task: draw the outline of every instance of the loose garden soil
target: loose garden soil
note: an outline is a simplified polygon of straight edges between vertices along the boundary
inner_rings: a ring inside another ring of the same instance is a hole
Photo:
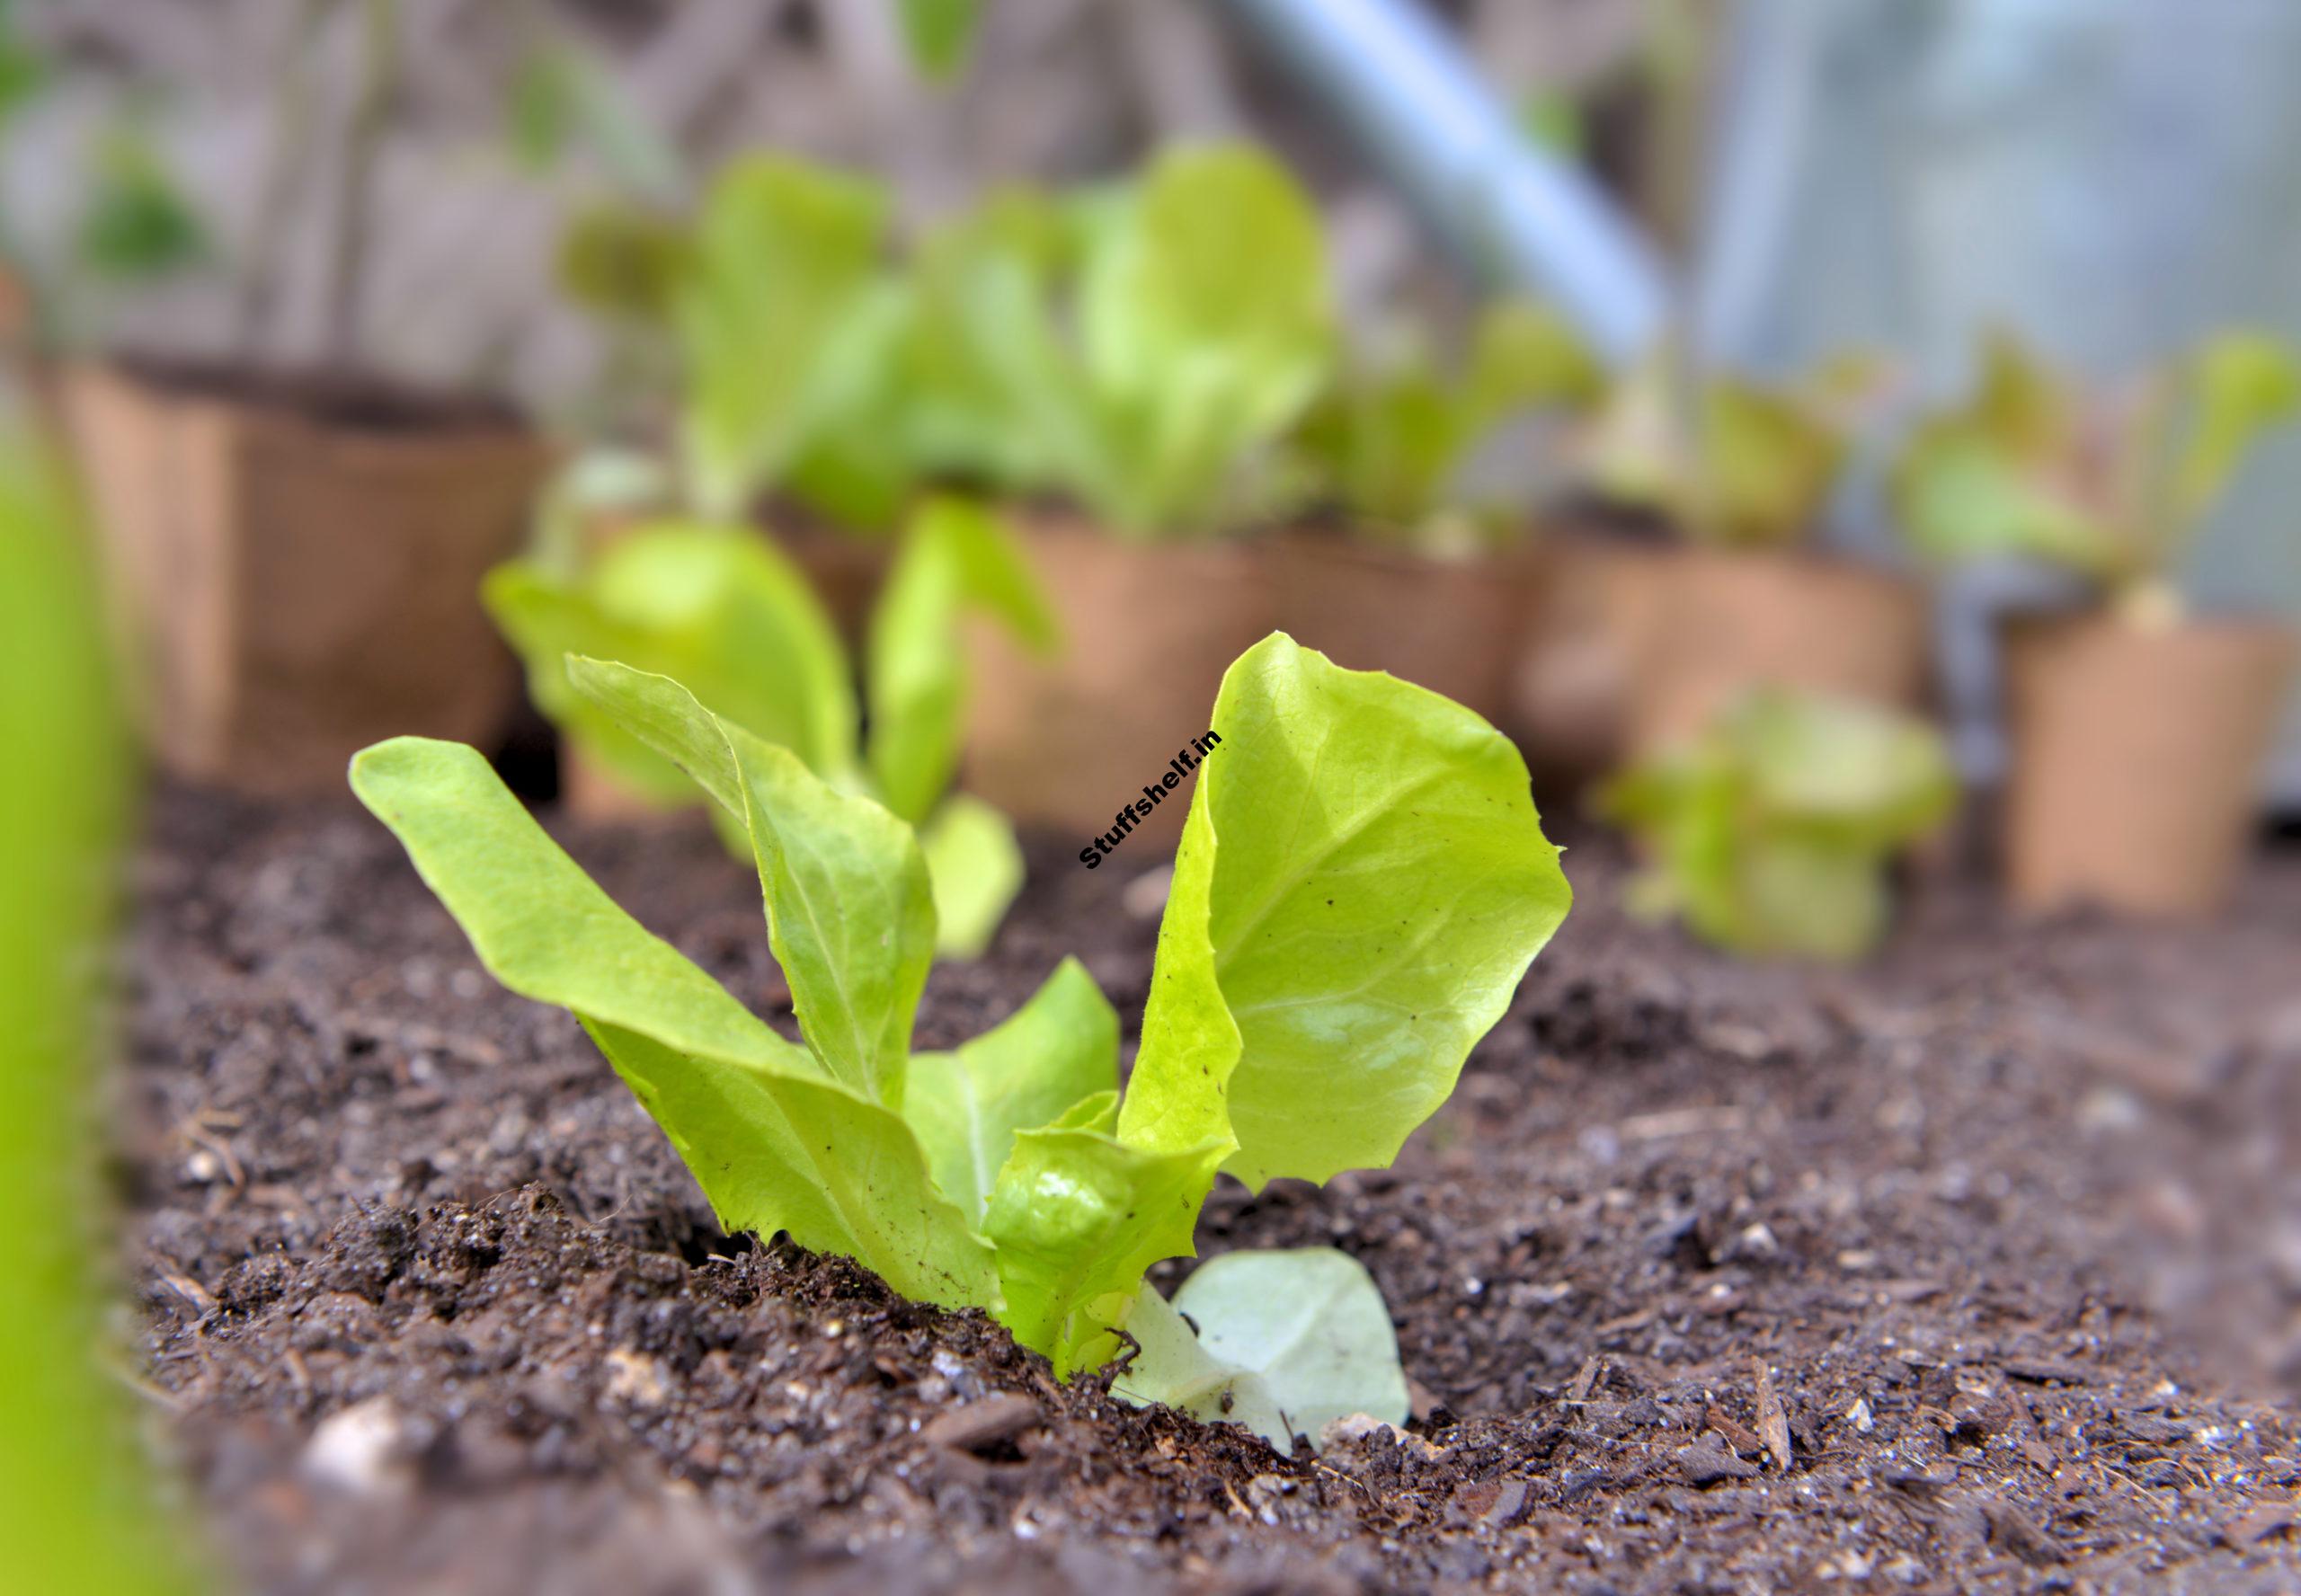
[[[160,796],[138,872],[120,1158],[149,1400],[225,1561],[265,1592],[1249,1592],[2290,1591],[2301,1587],[2301,857],[2272,858],[2221,926],[2153,930],[2087,917],[2015,923],[1977,886],[1929,881],[1886,954],[1856,974],[1733,964],[1621,915],[1621,861],[1602,838],[1568,837],[1577,907],[1441,1113],[1390,1171],[1215,1198],[1200,1249],[1331,1243],[1362,1258],[1387,1294],[1417,1398],[1414,1423],[1284,1459],[1246,1432],[1118,1405],[1091,1379],[1065,1388],[991,1321],[902,1302],[854,1265],[722,1233],[675,1156],[568,1017],[496,989],[383,830],[348,804],[282,811],[176,791]],[[1088,874],[1052,852],[987,962],[937,971],[920,1017],[921,1045],[947,1046],[1000,1017],[1074,948],[1131,1022],[1140,1018],[1156,926],[1138,861]],[[787,996],[768,955],[755,885],[698,825],[562,835],[622,902],[787,1028]]]

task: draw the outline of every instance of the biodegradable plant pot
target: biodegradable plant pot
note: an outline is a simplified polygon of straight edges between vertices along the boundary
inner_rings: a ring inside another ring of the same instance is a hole
[[[64,375],[64,412],[93,500],[147,738],[162,766],[185,777],[267,794],[338,790],[348,757],[364,744],[403,732],[483,742],[502,727],[517,692],[517,669],[481,607],[476,592],[484,571],[519,546],[546,452],[508,416],[475,410],[305,408],[291,391],[242,394],[216,380],[123,366],[79,366]]]
[[[2191,915],[2210,912],[2225,900],[2243,854],[2259,796],[2259,776],[2292,673],[2297,646],[2290,630],[2270,623],[2212,622],[2150,628],[2108,615],[2018,618],[2006,628],[2003,664],[2012,762],[2004,810],[2004,863],[2011,896],[2022,908],[2045,909],[2083,900],[2146,914]]]
[[[848,536],[780,515],[769,518],[776,543],[805,574],[845,643],[858,650],[866,636],[870,615],[876,603],[893,555],[895,541],[892,536],[873,538]]]
[[[1507,727],[1520,740],[1539,790],[1568,796],[1618,767],[1627,752],[1633,690],[1655,640],[1675,550],[1666,544],[1567,529],[1537,544],[1523,640],[1512,669]]]
[[[1302,643],[1319,649],[1339,664],[1360,669],[1380,669],[1441,693],[1498,723],[1507,719],[1512,670],[1525,619],[1534,564],[1527,551],[1511,550],[1451,561],[1313,533],[1293,533],[1268,547],[1278,624]]]
[[[1926,591],[1918,584],[1851,562],[1810,554],[1688,548],[1671,561],[1648,647],[1639,663],[1631,714],[1631,746],[1640,750],[1697,733],[1725,705],[1755,686],[1785,686],[1902,711],[1922,709],[1929,682],[1929,618]]]
[[[1276,625],[1265,561],[1251,548],[1230,544],[1147,545],[1124,543],[1068,521],[1026,522],[1021,534],[1062,627],[1063,652],[1052,661],[1034,657],[994,622],[977,618],[964,629],[972,680],[964,785],[1024,824],[1074,834],[1081,844],[1113,827],[1113,816],[1159,779],[1178,750],[1206,731],[1222,675],[1234,659]],[[1129,838],[1133,864],[1148,866],[1177,838],[1192,790],[1187,781],[1161,799]]]

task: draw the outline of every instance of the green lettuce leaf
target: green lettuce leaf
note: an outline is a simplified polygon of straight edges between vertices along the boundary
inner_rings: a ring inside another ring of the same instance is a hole
[[[1887,927],[1890,906],[1884,871],[1894,854],[1940,824],[1956,802],[1956,776],[1939,734],[1916,719],[1825,697],[1771,688],[1737,703],[1693,743],[1652,754],[1614,782],[1601,798],[1602,810],[1640,838],[1651,864],[1634,891],[1635,904],[1649,915],[1680,914],[1695,935],[1723,948],[1753,954],[1791,954],[1843,962],[1868,953]]]
[[[994,1246],[1005,1306],[999,1316],[1022,1343],[1049,1354],[1060,1375],[1103,1362],[1118,1345],[1110,1330],[1151,1264],[1192,1252],[1195,1223],[1229,1144],[1222,1139],[1174,1151],[1142,1150],[1100,1130],[1073,1123],[1019,1131],[990,1193],[982,1229]]]
[[[937,1188],[980,1222],[996,1178],[1013,1149],[1017,1132],[1055,1123],[1084,1102],[1097,1117],[1116,1102],[1118,1018],[1082,964],[1067,958],[1031,999],[999,1025],[948,1053],[922,1053],[914,1058],[903,1111],[926,1152]]]
[[[831,621],[802,573],[781,552],[747,528],[664,522],[635,531],[613,543],[582,576],[567,577],[540,560],[513,561],[491,572],[483,587],[483,601],[526,666],[530,694],[539,709],[628,785],[668,804],[692,797],[692,784],[571,688],[563,661],[570,652],[610,659],[681,680],[726,720],[792,751],[828,780],[843,778],[854,763],[857,714],[847,660]]]
[[[1290,1250],[1247,1250],[1213,1258],[1195,1270],[1169,1304],[1145,1285],[1123,1323],[1139,1350],[1112,1387],[1114,1394],[1138,1405],[1157,1400],[1210,1422],[1242,1423],[1287,1451],[1299,1433],[1317,1442],[1328,1423],[1359,1414],[1400,1427],[1410,1414],[1409,1395],[1387,1308],[1375,1283],[1355,1259],[1330,1247]]]
[[[874,801],[837,792],[813,775],[795,755],[711,714],[675,680],[578,656],[566,664],[574,688],[696,781],[722,808],[742,820],[763,885],[772,951],[789,983],[803,1035],[832,1077],[861,1095],[900,1108],[911,1027],[935,948],[935,918],[925,862],[909,829]]]
[[[978,958],[985,952],[1025,882],[1026,864],[1011,822],[994,806],[964,793],[953,793],[931,812],[919,831],[919,842],[927,864],[937,919],[937,951],[945,956],[964,960]]]
[[[1526,968],[1566,914],[1571,894],[1530,799],[1525,767],[1514,745],[1473,714],[1439,696],[1380,673],[1344,670],[1279,633],[1249,650],[1225,675],[1213,722],[1221,742],[1200,771],[1164,920],[1138,1063],[1118,1126],[1123,1141],[1168,1148],[1228,1131],[1237,1147],[1226,1167],[1254,1188],[1280,1175],[1319,1181],[1346,1168],[1382,1166],[1450,1092],[1471,1046],[1501,1015]]]
[[[1213,1258],[1195,1270],[1174,1298],[1173,1308],[1196,1326],[1199,1344],[1213,1358],[1257,1377],[1294,1432],[1316,1440],[1328,1422],[1360,1413],[1399,1427],[1409,1417],[1409,1397],[1390,1319],[1379,1289],[1358,1260],[1328,1246],[1286,1250],[1246,1250]],[[1272,1438],[1287,1447],[1292,1436]]]
[[[1078,315],[1088,408],[1099,434],[1078,489],[1111,524],[1139,535],[1202,533],[1253,506],[1256,466],[1314,398],[1332,355],[1332,309],[1324,242],[1312,204],[1279,164],[1252,147],[1213,146],[1169,151],[1088,235]]]
[[[2221,499],[2247,452],[2265,431],[2289,418],[2301,402],[2301,372],[2290,350],[2279,340],[2261,335],[2229,332],[2207,341],[2183,370],[2186,425],[2172,462],[2170,512],[2178,525],[2187,527],[2202,518]]]
[[[2227,331],[2132,381],[2086,391],[2055,373],[2009,334],[1993,333],[1985,346],[1981,379],[1968,401],[1923,418],[1892,466],[1893,500],[1906,533],[1927,556],[1948,562],[2015,555],[2055,563],[2112,590],[2121,601],[2169,599],[2180,556],[2264,432],[2290,418],[2301,398],[2301,371],[2285,343],[2263,334]]]
[[[999,1306],[991,1250],[959,1210],[936,1192],[918,1141],[897,1113],[832,1080],[813,1054],[782,1039],[692,963],[634,922],[545,834],[471,748],[406,737],[365,749],[351,764],[353,791],[400,839],[424,880],[463,927],[487,970],[515,993],[572,1009],[656,1117],[729,1228],[786,1231],[803,1245],[857,1258],[905,1294],[951,1306]]]
[[[1027,646],[1043,654],[1053,652],[1058,631],[1048,598],[1002,519],[978,505],[955,498],[928,500],[914,515],[871,623],[866,678],[872,730],[867,757],[874,778],[889,808],[914,825],[924,819],[948,786],[957,760],[965,685],[959,627],[963,613],[980,609],[1002,622]]]
[[[834,413],[870,375],[893,310],[880,258],[887,230],[888,205],[882,190],[866,180],[779,156],[752,155],[730,164],[715,182],[695,231],[690,262],[673,298],[672,314],[689,386],[680,428],[694,500],[708,516],[736,516],[799,455],[825,415]]]
[[[1258,1375],[1213,1356],[1177,1309],[1146,1282],[1128,1306],[1123,1327],[1135,1343],[1133,1359],[1112,1383],[1112,1394],[1138,1406],[1159,1402],[1208,1423],[1237,1423],[1291,1451],[1293,1427]]]

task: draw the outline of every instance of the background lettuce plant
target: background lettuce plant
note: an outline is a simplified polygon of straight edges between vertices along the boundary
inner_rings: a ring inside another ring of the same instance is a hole
[[[1182,1295],[1196,1332],[1143,1283],[1152,1263],[1192,1254],[1195,1217],[1222,1170],[1252,1185],[1384,1164],[1450,1093],[1470,1048],[1497,1018],[1571,900],[1513,745],[1461,705],[1384,675],[1344,670],[1275,634],[1230,667],[1212,716],[1224,747],[1201,771],[1180,846],[1133,1077],[1119,1091],[1117,1017],[1080,964],[1066,960],[1018,1013],[950,1053],[911,1053],[910,1034],[937,935],[927,864],[911,829],[879,803],[821,781],[797,756],[710,712],[671,679],[592,660],[569,661],[570,688],[694,779],[741,824],[762,879],[772,949],[787,977],[804,1043],[789,1042],[622,911],[546,837],[470,748],[413,738],[377,745],[353,761],[354,790],[396,834],[496,978],[523,996],[570,1007],[678,1148],[724,1223],[858,1258],[908,1296],[989,1310],[1067,1376],[1136,1344],[1125,1391],[1252,1423],[1283,1446],[1328,1415],[1360,1410],[1402,1423],[1405,1394],[1387,1314],[1362,1270],[1322,1249],[1218,1262]]]
[[[1985,345],[1980,383],[1967,405],[1929,417],[1915,430],[1894,471],[1892,491],[1906,531],[1922,552],[1946,563],[2002,554],[2029,556],[2065,566],[2101,587],[2119,607],[2137,616],[2177,616],[2172,569],[2262,433],[2289,417],[2301,397],[2301,374],[2286,345],[2257,332],[2223,332],[2119,389],[2087,394],[2047,368],[2011,335],[2000,332]]]
[[[691,774],[570,683],[564,661],[571,652],[615,658],[689,682],[730,723],[786,749],[834,788],[873,793],[904,822],[917,827],[931,873],[944,953],[972,958],[987,944],[1024,878],[1021,854],[1007,819],[977,798],[949,792],[962,730],[965,676],[958,629],[970,611],[992,616],[1035,649],[1053,649],[1056,625],[1035,577],[999,519],[979,506],[936,498],[914,512],[871,620],[864,675],[869,735],[863,737],[852,664],[828,615],[801,572],[768,541],[724,526],[654,522],[617,539],[588,563],[530,556],[491,572],[482,593],[492,616],[524,660],[534,702],[586,756],[633,791],[668,805],[698,797]]]
[[[1051,482],[1119,535],[1140,539],[1208,536],[1266,513],[1297,492],[1278,446],[1317,395],[1333,359],[1334,317],[1325,241],[1314,206],[1281,164],[1252,146],[1228,145],[1168,149],[1135,184],[1098,193],[1070,206],[1071,269],[1053,271],[1009,248],[977,260],[964,313],[950,324],[970,363],[993,375],[1002,410],[1044,446]]]
[[[1766,383],[1714,373],[1693,374],[1667,350],[1655,355],[1613,386],[1581,443],[1581,470],[1590,490],[1608,501],[1653,510],[1696,542],[1726,548],[1784,550],[1810,538],[1848,453],[1858,416],[1879,385],[1874,364],[1856,358],[1831,362],[1790,383]]]
[[[1507,518],[1507,505],[1482,504],[1468,474],[1481,448],[1507,423],[1534,411],[1584,412],[1594,406],[1604,391],[1604,374],[1583,342],[1556,314],[1524,302],[1503,302],[1480,315],[1459,370],[1443,369],[1423,351],[1380,367],[1347,361],[1304,419],[1293,442],[1317,478],[1316,495],[1341,514],[1353,534],[1379,541],[1442,546],[1486,541],[1488,525]]]
[[[1946,819],[1957,797],[1955,772],[1938,732],[1915,718],[1820,696],[1768,687],[1738,700],[1697,739],[1652,753],[1610,785],[1599,801],[1603,811],[1635,834],[1648,855],[1648,869],[1634,888],[1633,906],[1652,916],[1677,915],[1701,939],[1735,952],[1851,960],[1873,947],[1888,922],[1886,866],[1893,855]]]

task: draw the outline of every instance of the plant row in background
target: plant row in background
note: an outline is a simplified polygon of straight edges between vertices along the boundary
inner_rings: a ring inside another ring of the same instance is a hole
[[[391,723],[478,739],[502,711],[507,679],[469,594],[529,528],[526,554],[486,578],[489,610],[566,740],[568,795],[606,812],[694,799],[554,679],[568,647],[661,665],[838,784],[875,783],[941,859],[951,947],[980,946],[1013,887],[1016,853],[1004,819],[1081,834],[1100,825],[1143,756],[1190,728],[1229,659],[1272,627],[1450,694],[1519,736],[1540,779],[1574,785],[1731,728],[1746,693],[1765,686],[1919,716],[1931,693],[1930,605],[1919,581],[1823,551],[1824,510],[1892,406],[1890,374],[1849,359],[1775,384],[1697,369],[1674,349],[1611,374],[1545,309],[1499,302],[1444,338],[1414,323],[1339,316],[1317,211],[1275,161],[1243,146],[1168,150],[1133,180],[1061,193],[1011,187],[911,233],[875,182],[777,155],[742,158],[709,178],[618,178],[570,208],[559,276],[613,351],[596,391],[564,407],[573,448],[540,492],[541,451],[497,416],[331,380],[304,388],[129,368],[82,371],[66,386],[145,650],[155,740],[178,769],[258,786],[305,786]],[[2061,564],[2105,595],[2099,611],[2011,629],[2009,877],[2027,904],[2092,895],[2144,909],[2200,909],[2226,891],[2290,658],[2283,629],[2200,624],[2170,604],[2172,564],[2255,436],[2291,405],[2290,362],[2266,339],[2230,334],[2123,386],[2066,383],[2000,339],[1968,403],[1900,422],[1890,501],[1922,564],[2012,554]],[[2181,767],[2181,802],[2119,774]]]

